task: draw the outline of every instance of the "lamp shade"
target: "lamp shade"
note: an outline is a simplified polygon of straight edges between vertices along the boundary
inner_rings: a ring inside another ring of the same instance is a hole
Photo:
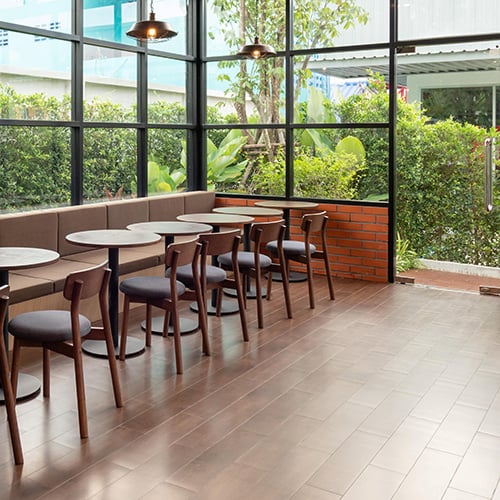
[[[140,21],[136,22],[126,34],[131,37],[144,41],[153,41],[171,38],[177,35],[177,31],[176,33],[167,22],[159,21],[155,20],[155,12],[150,12],[149,20]]]
[[[270,56],[277,55],[272,46],[265,44],[261,44],[258,36],[256,36],[253,44],[246,45],[241,48],[237,55],[238,55],[255,59],[261,59]]]

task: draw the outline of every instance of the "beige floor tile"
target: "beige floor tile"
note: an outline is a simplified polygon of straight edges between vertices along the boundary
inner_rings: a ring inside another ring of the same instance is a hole
[[[368,466],[358,478],[342,498],[342,500],[386,500],[391,499],[393,495],[405,477],[398,473],[372,466]]]
[[[457,403],[484,409],[488,409],[494,400],[500,388],[500,374],[496,374],[483,371],[477,371],[473,376],[460,396]]]
[[[308,481],[308,484],[326,490],[339,494],[344,494],[354,481],[369,463],[385,442],[385,438],[375,435],[356,431],[351,435]]]
[[[303,485],[289,500],[341,500],[341,496],[335,494],[309,485]]]
[[[434,450],[426,449],[422,454],[413,468],[405,478],[400,487],[394,496],[392,500],[440,500],[442,497],[459,463],[460,458],[454,455]]]
[[[431,439],[438,426],[438,425],[432,422],[412,417],[408,417],[389,439],[372,461],[373,465],[405,474],[409,472]]]
[[[437,381],[423,397],[411,413],[412,416],[430,420],[437,422],[442,422],[464,389],[463,385],[454,384],[446,382]]]
[[[482,497],[451,488],[448,488],[445,493],[442,500],[490,500]]]
[[[370,415],[363,423],[360,427],[360,430],[381,435],[389,438],[417,404],[420,398],[416,396],[397,391],[393,391]]]
[[[458,404],[453,406],[446,418],[440,426],[430,442],[428,447],[463,456],[467,450],[487,411],[478,408],[470,407]]]
[[[479,433],[475,437],[463,460],[454,476],[450,486],[457,489],[488,498],[492,497],[500,478],[500,437]]]
[[[486,414],[485,418],[482,423],[479,430],[482,432],[500,437],[500,390],[492,403]]]
[[[351,403],[345,403],[319,427],[300,443],[301,445],[307,447],[323,451],[330,454],[334,452],[358,427],[366,418],[372,410],[368,407]]]

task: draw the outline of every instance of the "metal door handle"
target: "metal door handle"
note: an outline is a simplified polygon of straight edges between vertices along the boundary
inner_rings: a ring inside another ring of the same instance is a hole
[[[485,199],[484,197],[485,205],[485,209],[487,212],[491,212],[493,208],[493,170],[494,166],[493,157],[493,152],[494,140],[491,138],[487,138],[484,143],[485,147]]]

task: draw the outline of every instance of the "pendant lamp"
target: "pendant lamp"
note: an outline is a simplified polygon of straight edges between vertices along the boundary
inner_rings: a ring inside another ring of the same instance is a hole
[[[262,59],[271,56],[276,55],[275,51],[271,45],[263,44],[260,41],[258,34],[256,34],[253,44],[248,44],[243,46],[240,50],[237,55],[249,58],[258,59]],[[256,25],[259,18],[259,0],[256,0]],[[255,30],[258,32],[258,29]]]
[[[243,46],[238,53],[238,55],[250,58],[261,59],[269,56],[276,55],[276,53],[271,45],[265,44],[260,43],[259,37],[255,36],[253,44],[248,44]]]
[[[138,21],[132,27],[126,34],[131,37],[135,38],[142,41],[157,41],[174,37],[178,34],[171,27],[167,22],[161,21],[157,21],[155,18],[155,14],[153,10],[153,0],[151,0],[151,4],[149,18],[148,20]]]

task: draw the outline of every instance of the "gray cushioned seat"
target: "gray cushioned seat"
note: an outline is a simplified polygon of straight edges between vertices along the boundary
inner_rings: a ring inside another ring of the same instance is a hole
[[[283,248],[285,256],[300,255],[305,255],[305,242],[301,241],[289,240],[284,240],[283,244]],[[270,252],[275,255],[277,254],[277,241],[271,241],[266,245],[266,249]],[[316,248],[313,244],[309,244],[311,253],[316,252]]]
[[[248,251],[239,251],[238,254],[238,262],[240,269],[242,269],[254,267],[255,263],[255,253]],[[232,253],[227,253],[219,256],[217,261],[222,265],[228,267],[232,267]],[[271,266],[272,262],[271,258],[263,254],[259,254],[260,263],[262,268],[264,269]]]
[[[9,323],[9,332],[16,337],[25,340],[35,340],[38,342],[55,342],[68,340],[72,340],[71,316],[69,311],[55,310],[45,310],[25,313],[15,316]],[[79,315],[80,329],[81,336],[87,335],[91,330],[91,323],[84,315]]]
[[[140,295],[146,299],[155,300],[160,300],[164,298],[170,298],[171,296],[170,281],[166,278],[155,276],[141,276],[137,277],[132,277],[121,282],[120,286],[120,290],[127,295]],[[184,293],[186,289],[185,285],[177,281],[177,293],[180,297]]]
[[[194,289],[194,282],[192,272],[192,267],[189,263],[188,265],[177,267],[177,280],[182,282],[184,284],[190,289]],[[226,272],[222,269],[216,266],[210,265],[206,265],[206,279],[209,284],[222,282],[227,276]],[[170,269],[168,269],[165,276],[170,277]]]

